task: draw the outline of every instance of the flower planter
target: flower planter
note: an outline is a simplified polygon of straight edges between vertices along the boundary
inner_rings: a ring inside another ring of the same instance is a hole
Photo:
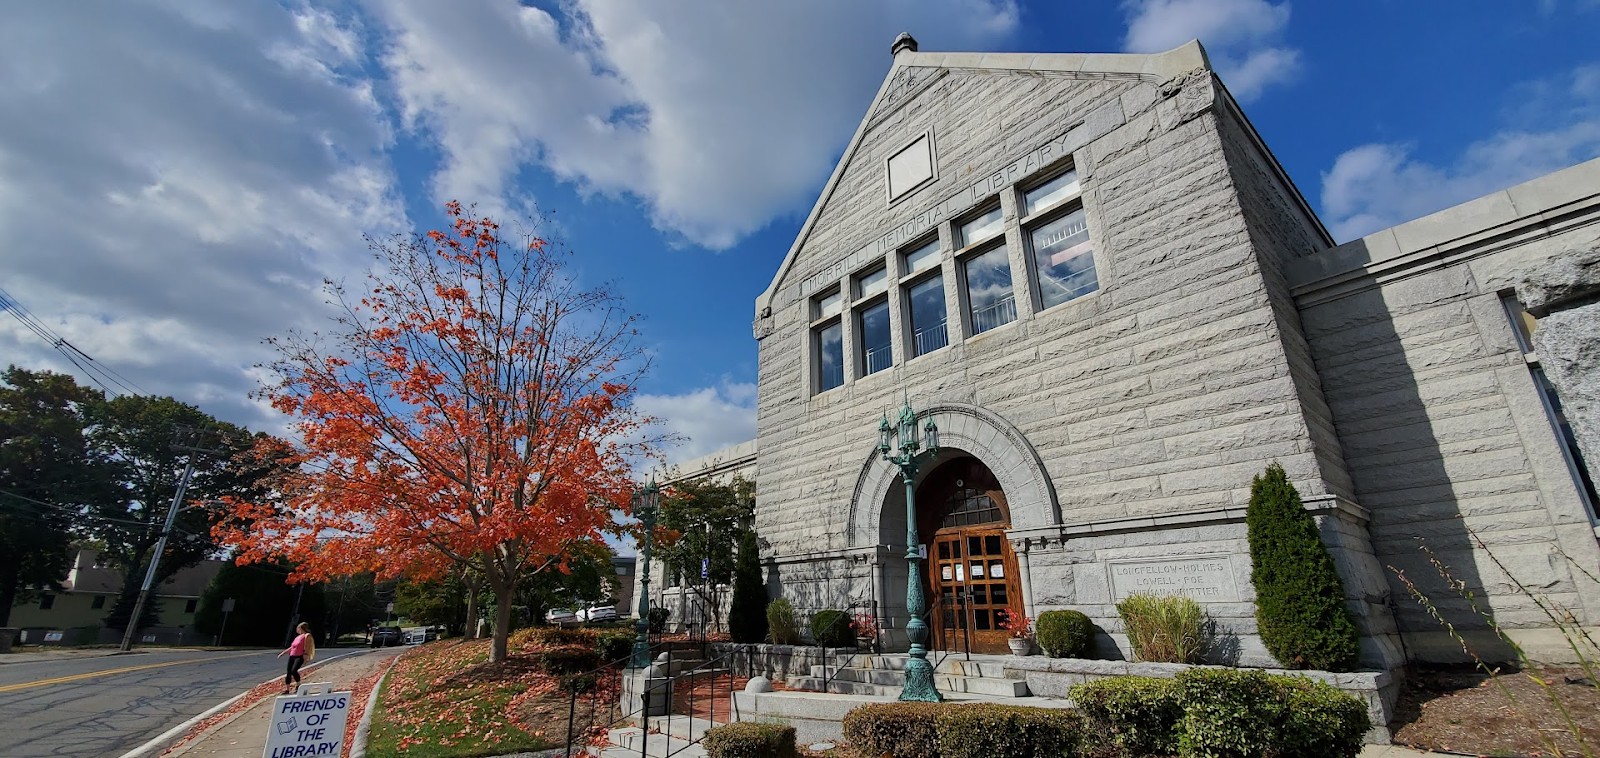
[[[1027,656],[1031,654],[1032,650],[1032,640],[1020,638],[1008,638],[1008,644],[1012,655],[1019,656]]]

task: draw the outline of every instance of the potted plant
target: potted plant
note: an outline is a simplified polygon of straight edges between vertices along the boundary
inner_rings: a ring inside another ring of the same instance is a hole
[[[996,613],[1000,616],[999,626],[1009,633],[1008,645],[1013,655],[1020,656],[1031,655],[1033,643],[1033,620],[1025,614],[1009,610],[1003,610]]]
[[[870,613],[856,613],[849,624],[857,641],[858,648],[866,649],[872,647],[878,634],[878,627],[877,620]]]

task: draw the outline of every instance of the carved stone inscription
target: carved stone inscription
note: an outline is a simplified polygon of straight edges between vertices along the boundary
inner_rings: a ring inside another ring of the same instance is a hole
[[[1226,555],[1188,557],[1179,559],[1107,561],[1106,565],[1110,574],[1113,599],[1119,601],[1134,593],[1188,596],[1199,602],[1239,602],[1239,594],[1234,579],[1231,557]]]

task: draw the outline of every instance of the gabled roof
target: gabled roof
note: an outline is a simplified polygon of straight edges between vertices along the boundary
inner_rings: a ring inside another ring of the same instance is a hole
[[[1136,78],[1158,83],[1198,70],[1212,71],[1207,55],[1198,41],[1193,40],[1169,51],[1154,54],[990,53],[918,52],[915,40],[902,33],[892,46],[893,62],[881,85],[768,288],[755,299],[755,314],[758,319],[762,317],[812,231],[821,211],[827,204],[870,127],[911,97],[895,94],[920,92],[919,82],[909,69],[925,69],[1053,72],[1090,78]],[[892,86],[903,73],[908,87],[896,88]]]

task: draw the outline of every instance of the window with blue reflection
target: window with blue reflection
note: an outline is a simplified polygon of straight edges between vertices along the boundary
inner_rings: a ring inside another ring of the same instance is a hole
[[[890,330],[890,312],[887,299],[868,306],[860,311],[859,326],[862,374],[869,375],[893,365]]]
[[[1015,320],[1016,312],[1008,257],[1004,246],[999,246],[965,261],[964,266],[969,313],[974,336]]]
[[[910,308],[911,334],[911,349],[913,358],[943,347],[948,343],[946,305],[941,275],[933,275],[914,284],[906,290]]]
[[[1098,286],[1092,249],[1084,211],[1080,209],[1035,228],[1029,231],[1042,308],[1048,308],[1096,290]]]
[[[836,321],[828,325],[818,328],[815,333],[818,372],[817,379],[819,392],[842,386],[844,377],[844,367],[842,347],[842,324]]]

